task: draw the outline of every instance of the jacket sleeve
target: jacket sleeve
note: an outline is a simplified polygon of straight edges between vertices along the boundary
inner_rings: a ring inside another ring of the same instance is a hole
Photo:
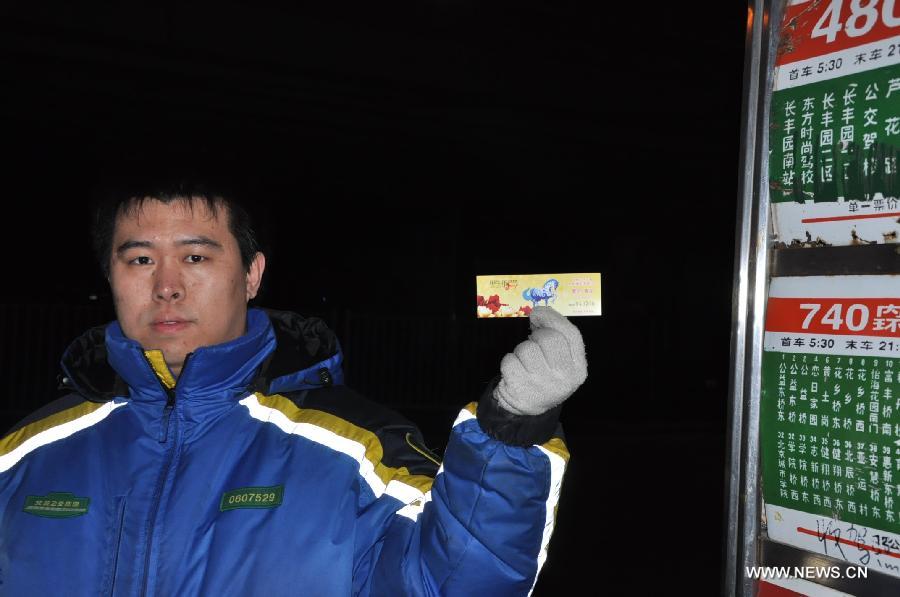
[[[517,417],[501,411],[487,391],[478,407],[474,402],[462,410],[453,427],[443,462],[430,486],[404,500],[382,496],[362,509],[357,531],[368,548],[358,555],[354,584],[357,594],[385,596],[412,595],[492,595],[529,595],[546,556],[568,454],[557,423],[558,410],[539,417]],[[394,503],[392,515],[382,519],[386,503]],[[378,533],[378,519],[384,524],[378,537],[365,537],[368,532]],[[403,485],[402,471],[395,481]]]

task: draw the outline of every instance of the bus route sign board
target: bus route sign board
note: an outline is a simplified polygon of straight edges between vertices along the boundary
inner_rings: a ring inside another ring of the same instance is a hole
[[[770,115],[769,190],[776,236],[785,244],[840,245],[897,242],[900,231],[900,180],[897,176],[897,155],[900,144],[900,7],[892,0],[826,0],[793,2],[788,5],[782,25]]]
[[[820,276],[772,278],[768,300],[763,359],[760,432],[763,491],[768,534],[771,539],[900,577],[900,291],[900,275],[874,276]]]

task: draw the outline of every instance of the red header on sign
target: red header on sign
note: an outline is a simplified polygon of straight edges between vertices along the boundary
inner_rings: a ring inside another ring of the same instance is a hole
[[[782,65],[885,39],[900,34],[900,0],[813,0],[786,7],[776,65]]]
[[[757,597],[803,597],[803,594],[763,581],[759,581]]]
[[[894,337],[900,337],[900,299],[842,298],[787,298],[769,297],[765,331],[833,335],[856,335]]]

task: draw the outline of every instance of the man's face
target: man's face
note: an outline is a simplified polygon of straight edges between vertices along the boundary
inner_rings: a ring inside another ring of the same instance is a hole
[[[264,256],[258,252],[248,272],[244,270],[237,241],[229,229],[227,208],[221,207],[215,217],[202,200],[162,202],[150,198],[140,208],[119,214],[114,228],[109,278],[118,320],[125,335],[141,344],[144,349],[161,349],[174,376],[179,375],[186,355],[199,347],[223,343],[243,335],[246,330],[246,303],[257,294],[265,264]]]

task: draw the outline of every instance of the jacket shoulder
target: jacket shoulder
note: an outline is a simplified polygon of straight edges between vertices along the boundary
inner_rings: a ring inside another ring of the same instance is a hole
[[[71,410],[80,407],[99,407],[104,403],[92,402],[87,400],[82,396],[76,393],[70,393],[50,402],[27,416],[21,420],[3,434],[4,439],[22,430],[27,427],[33,427],[37,424],[45,423],[47,427],[52,427],[55,419],[64,418],[64,414],[78,415]]]
[[[0,473],[8,470],[33,451],[43,446],[60,441],[78,432],[89,428],[101,422],[113,411],[124,404],[109,402],[91,402],[76,394],[69,394],[48,404],[30,415],[18,423],[4,436],[0,440]]]

